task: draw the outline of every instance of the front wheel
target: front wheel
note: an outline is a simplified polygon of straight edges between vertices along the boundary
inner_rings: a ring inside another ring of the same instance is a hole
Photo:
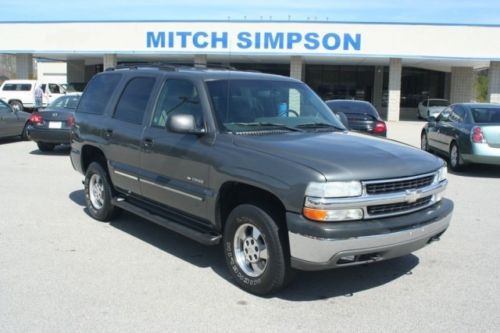
[[[242,204],[233,209],[227,220],[224,231],[224,250],[226,262],[231,275],[242,289],[253,294],[263,295],[275,292],[285,285],[290,275],[289,257],[286,236],[286,231],[280,227],[270,213],[260,207],[250,204]]]
[[[110,181],[107,173],[101,165],[96,162],[92,162],[89,166],[86,173],[84,183],[86,205],[90,215],[94,218],[101,221],[109,221],[114,217],[117,212],[117,208],[112,203],[113,193]]]

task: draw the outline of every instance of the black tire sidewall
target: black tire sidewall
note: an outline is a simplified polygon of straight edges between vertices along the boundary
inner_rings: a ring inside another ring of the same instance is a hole
[[[227,266],[228,266],[230,273],[241,288],[253,294],[263,295],[277,291],[285,284],[288,265],[286,250],[283,243],[284,239],[283,234],[284,230],[280,230],[278,226],[271,216],[263,209],[257,206],[249,204],[242,204],[233,209],[228,218],[224,230],[224,252]],[[239,266],[236,259],[234,251],[234,236],[239,226],[247,223],[253,225],[259,229],[265,239],[268,251],[269,257],[264,273],[258,277],[252,277],[247,275]]]
[[[429,150],[428,139],[426,133],[422,133],[421,138],[421,149],[428,152]],[[425,147],[422,147],[422,142],[425,137]]]
[[[8,104],[13,108],[11,109],[16,110],[15,106],[17,105],[18,107],[17,106],[17,111],[23,111],[24,109],[24,107],[22,103],[18,101],[13,101]]]
[[[92,162],[87,169],[84,182],[84,187],[86,206],[90,215],[94,218],[101,221],[108,221],[112,218],[115,211],[115,208],[112,203],[113,193],[108,175],[104,168],[100,164],[96,162]],[[99,209],[95,208],[92,203],[90,199],[89,188],[90,180],[93,174],[99,175],[103,181],[104,191],[104,200],[103,207]]]
[[[454,142],[453,142],[450,147],[449,153],[450,167],[452,170],[456,171],[460,170],[461,165],[460,164],[460,151],[457,144]],[[453,147],[456,147],[457,151],[457,157],[456,161],[453,161],[452,154]],[[455,162],[455,165],[452,163]]]

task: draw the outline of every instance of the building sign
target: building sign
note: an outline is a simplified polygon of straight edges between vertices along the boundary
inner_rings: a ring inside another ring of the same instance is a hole
[[[229,56],[233,54],[244,56],[270,56],[339,57],[423,59],[434,59],[439,61],[449,59],[466,60],[500,60],[500,43],[496,42],[500,34],[500,26],[433,25],[345,23],[323,22],[212,21],[206,22],[184,21],[165,21],[163,22],[62,22],[16,23],[0,22],[0,53],[79,54],[87,54],[97,56],[104,54],[132,54],[185,55],[200,54]]]
[[[362,40],[361,34],[341,33],[329,32],[321,34],[316,32],[266,32],[258,31],[256,32],[244,31],[234,33],[231,37],[236,40],[235,46],[239,50],[288,50],[303,49],[311,51],[317,50],[332,51],[342,50],[345,51],[360,51]],[[146,34],[146,45],[148,49],[172,49],[227,50],[229,46],[230,33],[226,31],[219,32],[215,31],[208,32],[202,31],[175,31],[161,32],[148,31]]]

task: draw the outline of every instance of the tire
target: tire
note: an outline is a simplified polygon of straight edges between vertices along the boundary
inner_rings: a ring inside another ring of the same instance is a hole
[[[23,106],[22,102],[18,101],[10,101],[9,104],[14,111],[22,111],[24,110],[24,106]]]
[[[449,161],[450,169],[454,171],[460,171],[464,169],[464,162],[463,162],[459,147],[455,141],[454,140],[450,146],[449,155]]]
[[[227,266],[237,285],[247,292],[258,295],[264,295],[273,293],[284,287],[291,277],[290,259],[286,229],[279,225],[273,215],[266,210],[251,204],[243,204],[234,208],[228,217],[224,229],[224,252]]]
[[[118,211],[118,208],[112,205],[113,191],[108,174],[99,162],[92,162],[87,169],[84,182],[84,187],[86,206],[91,216],[100,221],[111,221]]]
[[[49,152],[54,150],[55,144],[40,142],[38,142],[37,145],[40,151],[45,152]]]
[[[429,152],[430,150],[428,144],[428,140],[427,136],[425,132],[424,131],[421,135],[421,150]]]
[[[27,130],[27,128],[28,124],[26,123],[21,134],[21,139],[25,141],[29,140],[29,136]]]

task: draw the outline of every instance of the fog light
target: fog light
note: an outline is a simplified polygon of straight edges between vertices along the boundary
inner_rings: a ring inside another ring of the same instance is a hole
[[[338,221],[359,220],[363,218],[363,209],[347,209],[331,210],[315,209],[304,207],[303,212],[305,217],[312,220],[317,221],[323,222],[334,221]]]

